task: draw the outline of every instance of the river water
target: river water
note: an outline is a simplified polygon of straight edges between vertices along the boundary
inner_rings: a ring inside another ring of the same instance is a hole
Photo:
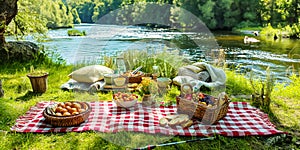
[[[205,38],[202,40],[207,40],[206,44],[199,44],[196,40],[204,36],[202,36],[197,33],[172,31],[161,29],[154,30],[142,27],[132,26],[103,25],[89,24],[82,24],[80,25],[75,25],[75,29],[82,31],[86,31],[87,35],[83,37],[67,36],[67,29],[50,30],[48,34],[50,40],[42,43],[50,49],[58,52],[61,56],[68,64],[72,64],[80,62],[91,62],[100,63],[104,55],[105,56],[115,56],[123,51],[135,49],[136,50],[179,50],[179,55],[183,55],[193,61],[205,60],[206,56],[204,51],[220,48],[224,50],[226,63],[236,67],[242,72],[246,72],[252,70],[258,75],[264,77],[266,68],[270,67],[272,72],[279,81],[288,81],[288,76],[292,73],[299,73],[300,63],[300,40],[282,39],[264,39],[260,37],[255,37],[261,41],[257,43],[245,44],[244,41],[244,35],[239,34],[235,34],[231,32],[212,32],[213,37]]]

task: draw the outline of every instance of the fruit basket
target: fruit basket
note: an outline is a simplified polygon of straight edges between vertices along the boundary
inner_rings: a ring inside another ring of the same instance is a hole
[[[182,94],[181,95],[176,97],[177,107],[177,112],[180,114],[186,114],[201,121],[202,123],[207,124],[214,124],[216,123],[224,117],[225,117],[228,111],[228,107],[230,102],[227,96],[224,92],[220,93],[218,97],[210,96],[210,95],[199,92],[200,93],[192,93],[192,86],[189,84],[184,84],[181,86],[181,90]]]
[[[74,126],[78,125],[82,123],[88,118],[91,111],[91,108],[89,104],[85,102],[62,102],[58,103],[55,103],[50,105],[44,109],[43,113],[44,119],[45,117],[45,122],[50,124],[53,126],[59,126],[63,127]]]
[[[116,104],[118,107],[127,108],[133,107],[137,102],[138,100],[138,96],[136,94],[126,93],[120,92],[116,92],[118,93],[113,94],[113,100]]]

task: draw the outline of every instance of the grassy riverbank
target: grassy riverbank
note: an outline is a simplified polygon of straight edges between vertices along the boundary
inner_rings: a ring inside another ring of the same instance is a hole
[[[90,95],[85,93],[79,94],[61,90],[60,86],[68,80],[67,75],[73,71],[73,66],[59,65],[50,62],[46,63],[34,63],[35,68],[44,70],[49,72],[48,85],[48,90],[43,95],[37,95],[31,92],[31,87],[30,82],[26,75],[30,70],[31,63],[19,64],[1,65],[0,77],[3,81],[3,88],[5,91],[5,96],[0,99],[0,139],[0,149],[37,149],[41,150],[52,149],[118,149],[127,149],[118,145],[109,140],[105,140],[107,135],[102,133],[97,133],[92,131],[80,133],[54,133],[46,134],[18,133],[10,132],[10,127],[13,126],[17,118],[25,113],[32,106],[41,101],[68,101],[86,98],[84,99],[88,101],[94,101],[107,100],[111,98],[110,94],[99,93],[95,95]],[[289,132],[292,135],[278,138],[278,136],[264,137],[255,136],[247,137],[233,138],[217,136],[215,140],[209,141],[204,141],[182,144],[175,146],[169,146],[156,149],[273,149],[277,148],[292,149],[297,149],[296,141],[299,141],[300,121],[300,106],[299,99],[300,77],[292,77],[293,83],[285,88],[283,85],[276,85],[272,97],[270,117],[272,122],[277,125],[278,129]],[[226,71],[227,77],[227,93],[230,95],[238,95],[236,94],[248,95],[252,94],[249,81],[242,76],[230,71]],[[155,135],[150,135],[138,133],[118,133],[114,136],[127,135],[118,140],[127,140],[129,145],[133,140],[137,143],[149,144],[148,139],[155,140]],[[197,137],[173,137],[166,142],[192,139]],[[240,98],[233,98],[232,101],[248,101],[248,100]]]
[[[254,31],[258,32],[258,35],[256,36],[260,35],[264,37],[273,39],[275,40],[279,38],[284,38],[299,39],[300,37],[300,35],[299,30],[300,26],[296,24],[284,26],[284,27],[279,26],[277,27],[272,27],[270,24],[264,27],[252,27],[236,28],[232,30],[235,32],[236,32],[253,35],[254,37]]]

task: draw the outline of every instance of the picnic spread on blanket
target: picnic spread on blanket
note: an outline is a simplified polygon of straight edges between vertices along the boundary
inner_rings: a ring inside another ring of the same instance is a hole
[[[225,136],[239,136],[262,135],[266,135],[283,134],[284,132],[276,129],[274,125],[270,121],[267,115],[259,110],[253,107],[246,102],[230,102],[227,114],[224,118],[213,125],[204,125],[199,121],[195,121],[189,128],[185,128],[179,125],[173,127],[165,126],[160,126],[159,121],[164,116],[176,114],[177,110],[176,105],[155,107],[144,107],[141,103],[137,103],[135,106],[128,109],[117,107],[116,104],[110,101],[88,102],[91,107],[91,111],[86,121],[77,126],[63,127],[55,127],[45,122],[45,118],[43,116],[43,112],[45,108],[54,103],[45,101],[38,103],[34,106],[23,116],[17,119],[16,124],[11,129],[11,131],[22,132],[47,133],[56,132],[79,132],[92,130],[102,132],[111,133],[123,131],[138,132],[153,134],[178,135],[185,136],[206,136],[218,134]]]
[[[91,93],[102,91],[113,91],[112,100],[84,102],[84,100],[63,102],[47,101],[39,102],[28,110],[25,115],[19,117],[16,121],[15,125],[11,127],[11,131],[24,133],[28,132],[39,133],[66,132],[73,132],[94,131],[108,133],[113,133],[125,131],[153,134],[188,136],[206,136],[219,135],[235,137],[257,135],[287,134],[284,132],[276,129],[275,125],[270,122],[267,114],[252,106],[247,102],[231,102],[226,93],[221,91],[215,96],[200,92],[203,86],[212,89],[221,89],[225,86],[226,76],[223,70],[202,62],[198,62],[191,65],[181,67],[178,74],[175,78],[171,79],[164,77],[158,77],[157,70],[157,66],[153,66],[154,74],[147,74],[140,71],[141,66],[130,72],[121,72],[124,74],[117,74],[111,69],[107,67],[99,65],[94,65],[83,67],[69,74],[70,80],[61,86],[62,90],[87,91]],[[160,94],[168,90],[171,83],[180,87],[180,95],[176,95],[176,104],[166,105],[161,105],[155,101],[155,97],[151,93]],[[141,95],[132,92],[136,90],[143,93]]]

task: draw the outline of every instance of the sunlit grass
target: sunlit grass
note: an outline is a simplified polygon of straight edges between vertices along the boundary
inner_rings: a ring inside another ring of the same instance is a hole
[[[287,127],[291,127],[297,130],[300,130],[300,82],[300,78],[295,76],[291,76],[292,83],[288,86],[283,85],[285,84],[277,84],[272,94],[272,99],[273,103],[272,104],[272,108],[273,112],[276,112],[276,115],[282,124],[282,125]]]
[[[230,95],[247,95],[251,94],[252,91],[250,83],[248,79],[244,76],[240,74],[238,74],[233,71],[228,71],[227,69],[226,74],[226,79],[227,77],[226,84],[226,93]]]

